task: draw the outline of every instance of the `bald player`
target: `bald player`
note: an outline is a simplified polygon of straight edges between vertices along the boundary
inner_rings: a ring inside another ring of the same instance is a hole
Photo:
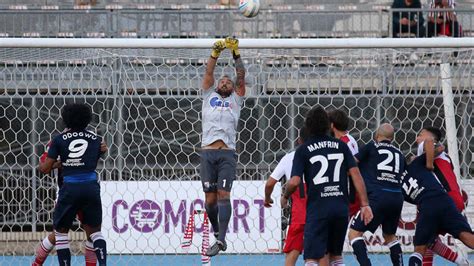
[[[395,235],[403,204],[404,199],[401,186],[401,180],[405,167],[405,159],[399,148],[392,144],[394,137],[394,128],[390,124],[384,123],[378,128],[375,135],[375,139],[360,149],[359,153],[355,155],[360,170],[366,184],[369,201],[373,211],[374,217],[370,224],[365,224],[358,212],[352,220],[349,232],[349,238],[359,264],[363,266],[371,265],[370,259],[368,258],[366,245],[362,234],[367,231],[374,233],[377,228],[381,225],[386,245],[389,247],[391,260],[394,265],[403,265],[402,254],[401,247]]]

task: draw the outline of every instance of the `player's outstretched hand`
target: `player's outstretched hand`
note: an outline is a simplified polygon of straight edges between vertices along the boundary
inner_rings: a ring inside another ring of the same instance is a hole
[[[211,55],[213,58],[217,58],[219,57],[221,52],[226,49],[226,42],[223,40],[219,40],[213,43],[212,50]]]
[[[232,54],[234,58],[235,59],[239,57],[240,57],[240,53],[238,45],[239,45],[239,40],[235,38],[231,37],[227,37],[225,40],[226,46],[227,49],[231,50]]]
[[[373,219],[373,214],[371,209],[370,206],[364,206],[363,208],[362,206],[360,210],[361,214],[361,218],[364,222],[365,226],[366,225]]]
[[[271,208],[273,203],[275,202],[270,198],[267,199],[267,197],[264,202],[264,207]]]

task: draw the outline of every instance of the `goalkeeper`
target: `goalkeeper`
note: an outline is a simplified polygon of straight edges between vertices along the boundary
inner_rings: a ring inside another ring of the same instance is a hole
[[[203,99],[202,106],[202,143],[200,173],[202,183],[205,194],[205,208],[213,228],[217,242],[208,249],[206,255],[213,256],[227,249],[225,237],[232,211],[230,199],[230,193],[236,174],[236,131],[245,92],[245,69],[240,56],[237,38],[227,38],[223,40],[219,40],[214,43],[203,79],[202,88],[202,95]],[[214,70],[219,56],[226,48],[230,50],[235,61],[236,77],[235,84],[230,77],[225,75],[220,78],[215,86]]]

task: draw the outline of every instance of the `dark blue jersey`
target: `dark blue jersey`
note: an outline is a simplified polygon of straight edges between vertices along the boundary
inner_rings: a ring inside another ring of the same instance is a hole
[[[54,138],[48,151],[48,158],[57,159],[59,155],[62,165],[62,174],[64,177],[64,182],[82,182],[94,180],[97,180],[97,175],[95,171],[100,154],[100,146],[102,138],[89,131],[84,130],[82,131],[69,131],[59,135]]]
[[[354,156],[359,160],[359,167],[367,188],[367,193],[375,193],[381,190],[396,192],[401,192],[401,177],[405,169],[405,160],[403,155],[400,150],[388,141],[376,142],[372,141],[360,149],[359,153]]]
[[[426,200],[434,197],[443,196],[447,196],[447,192],[445,190],[442,185],[434,174],[426,168],[426,155],[424,154],[417,157],[412,163],[407,166],[407,171],[403,174],[402,179],[402,187],[406,202],[407,201],[414,204],[419,205]]]
[[[293,162],[292,172],[291,176],[304,176],[307,187],[307,217],[311,217],[324,218],[330,216],[348,216],[348,178],[347,173],[350,168],[357,166],[350,150],[344,142],[329,136],[314,136],[310,138],[296,150]]]

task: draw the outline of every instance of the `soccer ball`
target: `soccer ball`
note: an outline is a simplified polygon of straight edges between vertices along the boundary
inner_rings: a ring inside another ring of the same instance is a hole
[[[239,10],[242,14],[243,16],[251,18],[251,17],[255,17],[258,14],[260,6],[260,1],[258,0],[240,0],[239,6]]]

